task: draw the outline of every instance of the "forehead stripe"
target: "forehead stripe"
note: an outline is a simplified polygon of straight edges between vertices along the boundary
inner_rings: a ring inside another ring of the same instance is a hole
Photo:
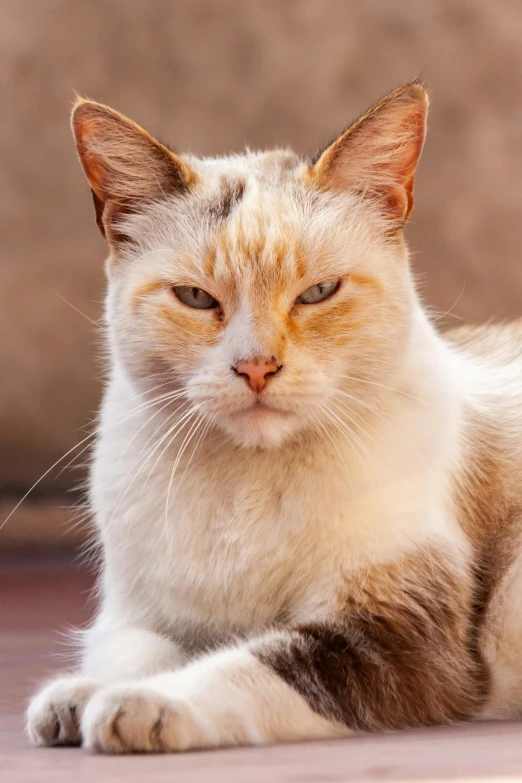
[[[213,220],[220,221],[225,220],[230,214],[232,210],[239,202],[243,196],[246,184],[243,180],[230,181],[224,178],[221,184],[221,189],[217,200],[211,202],[208,206],[208,213]]]

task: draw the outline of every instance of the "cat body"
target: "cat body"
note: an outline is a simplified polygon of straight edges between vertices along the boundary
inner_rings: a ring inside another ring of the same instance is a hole
[[[314,159],[307,162],[284,150],[208,160],[176,156],[113,110],[81,100],[72,116],[79,152],[93,191],[97,220],[111,247],[106,315],[111,372],[100,417],[92,468],[90,501],[103,554],[99,612],[83,637],[80,669],[44,687],[27,712],[29,736],[38,744],[79,743],[102,751],[167,750],[341,736],[359,729],[376,730],[518,714],[522,703],[520,508],[522,331],[517,325],[438,334],[417,298],[401,229],[412,208],[413,173],[423,144],[427,98],[416,82],[389,95]]]
[[[367,414],[369,436],[359,433],[360,442],[354,450],[343,434],[285,444],[276,451],[256,449],[246,456],[243,449],[218,432],[206,436],[205,448],[185,450],[172,481],[172,468],[186,436],[186,429],[172,441],[150,475],[161,448],[137,472],[135,459],[159,425],[155,419],[147,426],[150,409],[132,415],[137,400],[123,379],[112,379],[102,419],[107,421],[107,435],[101,430],[93,474],[93,503],[107,554],[105,568],[108,577],[127,593],[123,603],[115,608],[116,617],[135,607],[140,623],[148,619],[185,643],[185,636],[204,636],[214,627],[217,636],[262,630],[274,623],[306,620],[331,611],[342,588],[343,575],[379,562],[392,562],[403,552],[425,544],[432,536],[465,545],[462,532],[437,492],[442,480],[438,460],[450,469],[457,467],[459,456],[449,433],[458,427],[459,410],[449,412],[446,432],[440,430],[440,416],[433,434],[419,429],[420,403],[411,403],[416,387],[411,383],[391,394],[389,424]],[[448,390],[427,391],[424,406],[433,410],[434,396],[442,409],[453,394]],[[419,430],[419,436],[402,443],[399,432]],[[125,448],[137,432],[138,451]],[[435,343],[429,357],[445,348]],[[431,471],[418,468],[429,459]],[[432,498],[430,513],[425,510],[427,497]],[[121,486],[130,485],[122,500]],[[444,453],[447,443],[455,453]]]

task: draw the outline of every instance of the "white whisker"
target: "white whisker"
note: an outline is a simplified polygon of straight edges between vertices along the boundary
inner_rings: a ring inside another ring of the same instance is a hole
[[[205,424],[205,418],[195,411],[196,417],[196,421],[192,424],[190,429],[180,447],[178,454],[171,470],[171,472],[165,502],[165,517],[166,535],[167,541],[170,546],[170,531],[168,515],[169,509],[169,501],[172,484],[177,468],[184,453],[191,441],[198,431],[202,424]],[[194,449],[186,467],[187,469],[194,455]]]
[[[96,327],[98,329],[102,328],[102,324],[95,321],[88,316],[84,313],[77,307],[70,302],[64,297],[56,291],[54,291],[55,295],[75,311]]]
[[[394,434],[402,440],[412,453],[421,463],[423,467],[427,467],[423,458],[418,449],[414,448],[412,444],[391,422],[389,417],[385,418],[379,410],[360,399],[341,390],[336,390],[335,394],[349,399],[354,402],[354,405],[360,405],[382,420],[385,425],[389,427]],[[353,409],[351,412],[356,415]]]
[[[191,415],[191,410],[178,418],[169,429],[152,448],[142,461],[141,456],[147,444],[140,452],[137,459],[128,470],[122,483],[124,491],[120,496],[107,524],[106,529],[110,528],[123,501],[146,465],[153,456],[164,441],[172,434],[172,436],[161,453],[160,456],[149,473],[143,487],[144,490],[156,466],[163,455],[178,433],[187,417]],[[137,469],[127,485],[126,480],[130,473],[137,465]],[[163,426],[175,415],[178,409],[175,410],[163,424]],[[148,443],[153,438],[149,438]]]
[[[380,389],[385,390],[400,395],[417,402],[422,402],[422,400],[401,389],[378,382],[356,376],[343,374],[337,377],[359,383],[370,385]]]

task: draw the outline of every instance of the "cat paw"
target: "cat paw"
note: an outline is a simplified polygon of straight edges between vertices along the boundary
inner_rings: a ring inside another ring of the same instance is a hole
[[[122,685],[103,689],[96,693],[87,706],[83,716],[81,730],[84,746],[94,751],[108,753],[153,752],[166,752],[179,751],[204,745],[202,733],[186,704],[176,699],[167,698],[146,685]]]
[[[87,703],[98,687],[97,683],[87,678],[73,675],[62,677],[49,683],[33,698],[28,707],[26,718],[26,732],[32,744],[40,746],[67,745],[77,745],[81,744],[80,722],[83,711]]]

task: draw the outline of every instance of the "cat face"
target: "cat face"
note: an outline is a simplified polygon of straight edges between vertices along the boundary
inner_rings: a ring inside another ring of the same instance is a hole
[[[81,101],[72,115],[80,156],[92,188],[99,224],[110,243],[108,318],[115,355],[133,385],[144,395],[173,394],[166,407],[218,427],[243,446],[269,448],[308,433],[326,434],[331,424],[353,422],[373,406],[380,389],[389,384],[408,343],[414,298],[401,227],[410,212],[414,169],[423,142],[426,96],[420,85],[410,85],[389,96],[311,162],[283,150],[214,159],[179,158],[126,119],[96,104]]]

